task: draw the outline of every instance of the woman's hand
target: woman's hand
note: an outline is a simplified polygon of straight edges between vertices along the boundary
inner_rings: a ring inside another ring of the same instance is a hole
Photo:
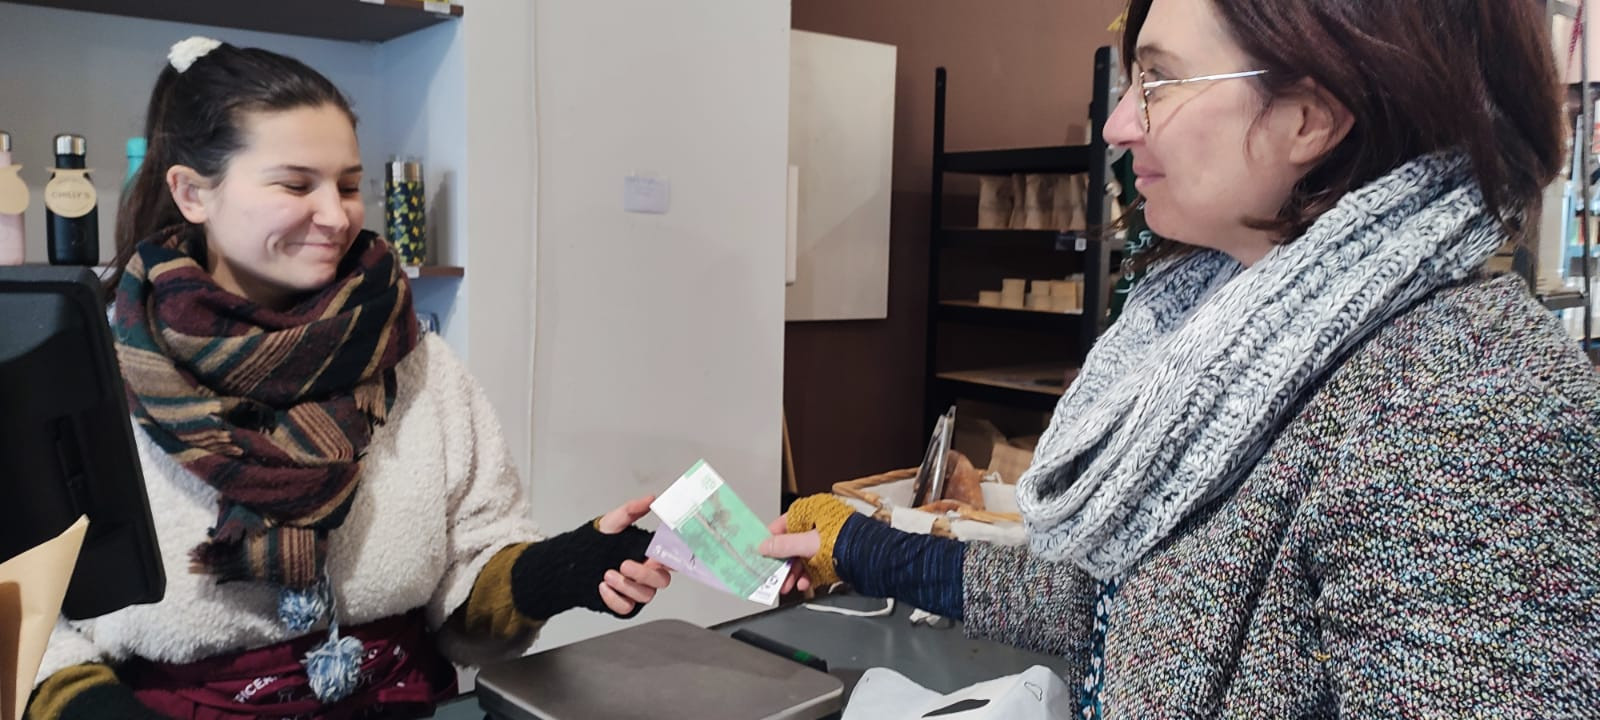
[[[598,585],[598,591],[607,608],[619,615],[628,615],[638,606],[651,602],[658,590],[668,587],[671,580],[670,571],[656,560],[648,559],[643,563],[626,559],[620,567],[606,571],[603,582]],[[654,496],[644,496],[630,501],[602,516],[596,524],[596,529],[603,534],[612,535],[618,534],[649,513]]]
[[[849,505],[829,494],[818,494],[798,499],[791,504],[786,513],[768,526],[774,535],[759,546],[758,551],[770,557],[789,560],[791,564],[790,576],[785,580],[783,591],[787,592],[793,588],[805,590],[820,586],[828,586],[841,581],[833,553],[835,544],[843,527],[855,513]]]
[[[803,591],[811,589],[812,583],[804,569],[804,562],[819,553],[821,541],[819,533],[814,530],[801,533],[787,533],[787,515],[783,515],[769,525],[769,530],[774,536],[762,542],[758,549],[761,554],[771,557],[788,560],[790,569],[781,591],[784,595],[795,589]]]

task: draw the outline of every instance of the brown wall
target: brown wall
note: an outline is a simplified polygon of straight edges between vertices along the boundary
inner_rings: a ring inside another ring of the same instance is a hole
[[[1094,49],[1117,40],[1106,28],[1125,6],[1125,0],[793,0],[792,27],[898,46],[888,320],[790,323],[786,332],[785,406],[801,493],[823,492],[834,482],[917,464],[927,438],[922,419],[924,375],[929,197],[935,67],[948,68],[947,150],[1082,143],[1088,110]]]

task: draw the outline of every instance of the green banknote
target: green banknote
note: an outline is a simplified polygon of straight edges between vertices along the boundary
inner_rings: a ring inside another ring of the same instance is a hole
[[[686,472],[651,505],[652,509],[692,552],[697,565],[711,574],[733,593],[767,605],[775,604],[779,590],[787,572],[787,563],[763,556],[756,549],[770,535],[765,524],[723,480],[709,464],[702,459]]]

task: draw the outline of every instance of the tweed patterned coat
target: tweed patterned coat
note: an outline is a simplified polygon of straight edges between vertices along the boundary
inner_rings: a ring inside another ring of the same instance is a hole
[[[968,633],[1079,659],[1082,678],[1102,658],[1090,648],[1103,641],[1101,707],[1109,718],[1600,717],[1600,380],[1556,322],[1515,278],[1503,277],[1443,290],[1382,328],[1326,379],[1238,487],[1192,516],[1123,576],[1108,606],[1104,635],[1094,633],[1096,582],[1074,566],[1030,559],[1022,549],[973,544],[965,555],[963,612]]]

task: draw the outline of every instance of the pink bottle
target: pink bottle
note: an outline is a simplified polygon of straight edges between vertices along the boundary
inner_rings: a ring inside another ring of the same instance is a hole
[[[12,140],[9,133],[0,130],[0,265],[21,265],[25,259],[25,237],[24,214],[28,201],[28,191],[19,174],[21,168],[12,163]]]

